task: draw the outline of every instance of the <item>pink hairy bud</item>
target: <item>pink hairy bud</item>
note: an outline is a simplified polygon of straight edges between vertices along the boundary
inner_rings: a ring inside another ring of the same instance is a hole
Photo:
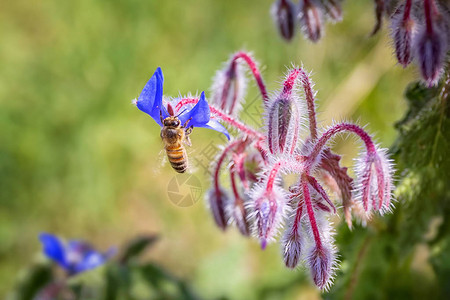
[[[300,0],[299,2],[298,17],[302,31],[307,38],[313,42],[317,42],[321,38],[322,34],[323,26],[323,14],[322,9],[318,3],[314,0]]]
[[[423,4],[425,20],[425,25],[419,33],[415,41],[416,56],[423,77],[428,85],[431,86],[437,84],[439,78],[442,73],[446,53],[449,48],[449,42],[448,29],[449,27],[448,20],[441,15],[436,4],[433,0],[424,0]]]
[[[326,13],[329,19],[334,22],[338,22],[342,21],[342,10],[340,2],[340,0],[324,0],[323,3]]]
[[[213,81],[211,102],[221,109],[223,111],[229,114],[237,114],[241,107],[241,102],[245,96],[247,81],[243,64],[241,60],[237,60],[233,56],[230,61],[226,63],[224,68],[218,71],[215,76]]]
[[[333,268],[335,263],[335,255],[333,249],[323,243],[321,247],[313,246],[311,249],[307,258],[307,262],[310,269],[311,275],[314,282],[316,286],[322,290],[327,290],[331,286],[334,272]]]
[[[250,232],[249,230],[250,226],[247,220],[247,210],[245,206],[245,201],[241,196],[238,189],[236,178],[235,166],[232,166],[230,174],[231,184],[232,189],[234,197],[234,201],[230,201],[230,205],[228,206],[230,211],[228,214],[239,230],[243,236],[249,236]]]
[[[298,137],[298,126],[300,119],[300,114],[297,105],[290,95],[283,94],[273,101],[268,109],[268,119],[267,138],[269,149],[272,154],[288,153],[297,143]]]
[[[228,223],[228,219],[226,215],[226,211],[225,208],[228,201],[228,197],[227,193],[223,189],[219,187],[218,189],[214,188],[210,189],[206,194],[206,198],[215,221],[218,227],[225,231]]]
[[[391,210],[391,194],[393,187],[392,178],[393,172],[392,163],[387,157],[387,149],[375,149],[375,151],[366,153],[357,158],[356,169],[355,199],[358,199],[362,201],[365,211],[374,210],[378,211],[382,214]]]
[[[442,31],[437,26],[432,32],[428,32],[425,28],[418,34],[415,45],[416,51],[416,55],[422,76],[429,86],[437,84],[443,69],[447,47],[445,32]]]
[[[275,179],[270,175],[266,184],[257,184],[254,188],[251,193],[253,216],[256,226],[255,231],[255,235],[259,238],[263,249],[266,247],[267,243],[273,240],[278,231],[278,230],[282,223],[287,200],[286,194],[283,189],[274,183]]]
[[[295,31],[295,5],[289,0],[277,0],[273,5],[271,10],[274,21],[278,28],[280,34],[285,40],[290,41],[294,35]]]
[[[304,239],[303,235],[300,230],[301,228],[302,206],[300,206],[297,211],[295,215],[291,216],[290,225],[284,233],[281,243],[284,262],[287,267],[292,269],[296,267],[299,263],[301,258],[302,252],[304,245]]]
[[[396,56],[400,64],[405,67],[411,62],[413,57],[412,50],[412,46],[413,36],[415,32],[415,22],[411,16],[411,10],[412,0],[407,0],[406,4],[399,7],[399,8],[392,16],[391,24]]]

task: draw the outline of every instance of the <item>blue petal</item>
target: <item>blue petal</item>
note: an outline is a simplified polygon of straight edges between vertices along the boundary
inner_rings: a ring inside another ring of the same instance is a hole
[[[77,273],[89,270],[99,266],[105,263],[107,258],[102,254],[94,251],[88,251],[83,258],[83,260],[78,263],[75,267],[75,272]]]
[[[161,111],[164,118],[168,117],[168,113],[163,106],[162,102],[163,94],[163,82],[164,80],[162,71],[160,67],[158,67],[152,76],[143,89],[140,95],[136,104],[139,109],[144,112],[148,114],[161,126],[162,126],[160,118]]]
[[[63,267],[65,268],[67,267],[65,257],[65,249],[61,242],[58,238],[53,235],[46,233],[42,233],[39,237],[40,240],[43,245],[43,250],[45,255],[55,261]]]
[[[220,123],[217,120],[211,119],[207,124],[198,126],[197,127],[212,129],[219,132],[224,134],[227,138],[229,140],[230,140],[230,136],[226,128]]]
[[[204,92],[202,92],[198,102],[190,111],[184,113],[179,116],[182,126],[188,121],[186,128],[191,126],[196,127],[201,127],[209,122],[210,118],[210,109],[208,104],[205,98]]]
[[[83,259],[75,268],[75,272],[81,272],[89,270],[99,266],[105,263],[111,257],[116,254],[117,250],[116,248],[112,247],[107,252],[103,254],[95,251],[89,251],[84,255]]]

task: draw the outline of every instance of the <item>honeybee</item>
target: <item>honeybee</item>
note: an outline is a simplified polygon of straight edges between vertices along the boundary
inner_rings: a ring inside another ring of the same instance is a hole
[[[176,172],[181,173],[186,172],[188,165],[188,160],[186,152],[183,143],[190,145],[189,135],[192,131],[192,127],[185,128],[189,120],[182,125],[180,119],[176,116],[172,115],[168,117],[163,119],[162,114],[161,115],[161,122],[163,126],[161,130],[161,137],[164,143],[164,148],[166,151],[168,159],[172,167]]]

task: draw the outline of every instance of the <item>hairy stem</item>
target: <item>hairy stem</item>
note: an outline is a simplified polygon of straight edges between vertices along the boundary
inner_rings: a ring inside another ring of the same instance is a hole
[[[426,27],[427,33],[431,35],[433,33],[432,18],[431,11],[431,7],[432,3],[430,2],[433,0],[424,0],[424,10],[426,22]]]
[[[307,178],[305,174],[301,178],[301,184],[303,192],[304,201],[306,206],[309,219],[315,242],[317,249],[321,249],[322,248],[322,244],[319,231],[314,213],[313,207],[311,201]]]
[[[256,64],[249,54],[246,53],[242,51],[240,51],[235,54],[232,59],[233,63],[238,59],[242,58],[247,64],[249,67],[258,85],[262,98],[265,104],[269,100],[267,92],[266,87],[263,81],[259,70]]]
[[[404,23],[408,20],[410,19],[410,13],[412,4],[412,0],[406,0],[406,2],[404,10],[403,21]]]
[[[364,143],[366,148],[369,153],[375,153],[375,146],[370,136],[360,127],[354,124],[348,123],[342,123],[332,127],[325,132],[319,139],[315,144],[313,149],[309,157],[305,167],[306,168],[306,172],[309,176],[314,160],[315,161],[320,154],[322,150],[330,139],[332,137],[338,133],[344,131],[348,131],[353,133],[360,137]]]
[[[240,131],[244,132],[248,135],[257,139],[264,139],[265,137],[257,131],[238,121],[231,116],[220,110],[210,105],[209,106],[210,110],[216,117],[234,127]],[[190,104],[195,104],[198,102],[198,98],[184,98],[176,105],[175,110],[178,113],[183,106]]]

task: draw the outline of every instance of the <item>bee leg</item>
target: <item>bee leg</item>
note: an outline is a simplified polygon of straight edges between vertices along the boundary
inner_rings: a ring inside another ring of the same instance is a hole
[[[190,118],[184,123],[182,127],[185,128],[187,125],[192,119],[192,117]]]
[[[187,136],[191,134],[193,130],[193,126],[188,127],[185,131],[185,135]]]
[[[185,137],[185,141],[186,145],[191,146],[192,146],[190,138],[187,134]]]

